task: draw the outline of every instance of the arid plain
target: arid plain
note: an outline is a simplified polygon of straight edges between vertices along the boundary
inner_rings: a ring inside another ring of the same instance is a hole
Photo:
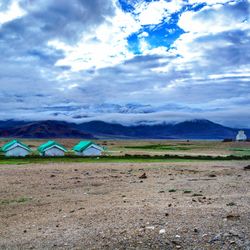
[[[250,249],[250,171],[243,168],[250,165],[250,160],[179,160],[172,159],[155,161],[151,160],[135,161],[111,161],[96,159],[92,161],[80,162],[57,162],[32,163],[26,164],[22,161],[9,164],[2,161],[0,168],[0,249],[7,249]],[[152,154],[217,155],[227,155],[233,153],[239,155],[247,155],[250,147],[248,143],[196,142],[144,141],[101,141],[109,150],[109,155],[124,154]],[[73,140],[59,141],[69,148],[74,144]],[[28,141],[34,148],[39,142],[35,141]]]

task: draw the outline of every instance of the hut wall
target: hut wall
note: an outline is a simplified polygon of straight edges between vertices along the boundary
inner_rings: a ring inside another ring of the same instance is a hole
[[[53,147],[45,151],[43,155],[46,156],[64,156],[64,151],[59,149],[55,147]]]
[[[19,146],[17,146],[13,148],[6,152],[5,155],[9,157],[24,157],[28,155],[29,153],[30,152],[25,149]]]

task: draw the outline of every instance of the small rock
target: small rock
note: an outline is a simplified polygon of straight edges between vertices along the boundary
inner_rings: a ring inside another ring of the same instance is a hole
[[[147,177],[146,173],[144,172],[140,177],[139,175],[139,179],[146,179]]]
[[[75,211],[76,210],[71,210],[70,213],[74,213]]]
[[[243,168],[245,170],[250,170],[250,165],[248,165]]]
[[[27,230],[23,230],[23,233],[27,233]]]
[[[147,226],[146,229],[154,230],[155,228],[155,226]]]
[[[222,239],[221,234],[219,234],[217,235],[210,240],[209,243],[215,242],[216,241],[220,241]]]
[[[159,229],[159,234],[165,234],[166,232],[166,230],[165,229],[161,229],[160,231]]]
[[[169,217],[169,213],[165,213],[166,218],[168,215]]]
[[[226,217],[227,220],[238,220],[240,217],[240,215],[236,214],[228,214]]]
[[[238,232],[234,231],[235,230],[230,230],[229,233],[230,235],[239,237],[240,239],[241,237]]]
[[[176,248],[179,249],[182,247],[180,245],[176,245]]]
[[[174,236],[177,238],[178,238],[182,237],[179,235]]]
[[[208,174],[210,175],[208,176],[213,178],[217,176],[214,174]]]
[[[173,244],[178,246],[180,243],[179,241],[173,240],[171,241]]]
[[[225,205],[230,206],[235,206],[237,204],[233,202],[230,202]]]
[[[157,193],[165,193],[165,191],[163,190],[161,190]]]
[[[196,228],[194,228],[194,232],[197,233],[198,233],[198,229]]]
[[[171,207],[172,206],[171,202],[169,205],[168,203],[168,207]]]
[[[51,174],[50,177],[53,178],[56,176],[53,174]]]

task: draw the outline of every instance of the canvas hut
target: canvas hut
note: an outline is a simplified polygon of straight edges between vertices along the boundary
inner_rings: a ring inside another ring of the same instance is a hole
[[[9,142],[2,146],[1,151],[6,155],[4,156],[11,157],[24,157],[30,154],[31,150],[28,146],[24,144],[17,140],[13,140]]]
[[[242,130],[240,130],[237,135],[236,137],[236,141],[246,141],[247,139],[247,137],[244,131]]]
[[[75,151],[76,155],[83,156],[100,156],[104,150],[104,148],[96,144],[91,141],[80,141],[78,144],[73,147],[73,151]]]
[[[49,141],[43,144],[38,147],[38,150],[41,156],[64,156],[65,152],[67,152],[67,149],[58,143],[54,141]]]

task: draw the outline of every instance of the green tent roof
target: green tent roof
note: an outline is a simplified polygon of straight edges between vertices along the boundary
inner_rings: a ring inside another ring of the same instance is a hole
[[[38,149],[39,152],[42,153],[47,150],[47,149],[53,147],[51,146],[55,146],[59,148],[65,152],[67,152],[67,149],[65,147],[58,143],[54,141],[49,141],[39,146]]]
[[[73,147],[73,150],[79,152],[81,152],[87,148],[91,145],[94,144],[92,141],[80,141],[78,144]]]
[[[31,149],[26,145],[17,140],[13,140],[9,142],[2,146],[1,150],[4,152],[7,152],[13,145],[18,144],[20,145],[28,151],[31,151]]]

